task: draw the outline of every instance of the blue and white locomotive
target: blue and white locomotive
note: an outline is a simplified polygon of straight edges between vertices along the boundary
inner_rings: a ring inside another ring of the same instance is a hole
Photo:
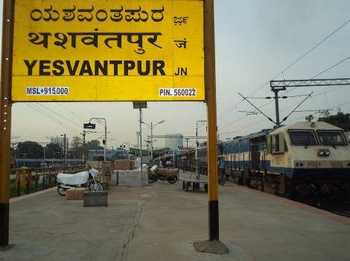
[[[270,130],[266,130],[243,137],[237,137],[222,144],[222,154],[225,159],[226,165],[226,174],[232,177],[235,182],[253,187],[259,189],[293,197],[296,196],[306,197],[312,195],[349,194],[350,188],[350,146],[345,135],[343,130],[325,122],[300,122]]]

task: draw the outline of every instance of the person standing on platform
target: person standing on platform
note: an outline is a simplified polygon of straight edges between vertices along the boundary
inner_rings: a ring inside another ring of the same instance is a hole
[[[223,157],[220,157],[219,162],[219,167],[220,181],[220,185],[224,185],[225,183],[225,162]]]

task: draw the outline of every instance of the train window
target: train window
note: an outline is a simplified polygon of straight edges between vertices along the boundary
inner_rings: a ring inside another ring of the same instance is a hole
[[[268,136],[267,141],[267,151],[268,153],[272,153],[272,137],[270,136]]]
[[[268,139],[267,150],[268,148],[268,153],[276,154],[280,154],[288,151],[288,149],[284,135],[281,132],[280,134],[274,135],[269,136]]]
[[[284,149],[284,151],[288,152],[288,146],[285,139],[283,139]]]
[[[347,142],[344,133],[341,131],[332,131],[318,130],[317,133],[321,144],[324,145],[329,145],[333,146],[336,145],[338,146],[347,145]]]
[[[272,146],[271,147],[271,153],[283,153],[285,149],[284,146],[283,140],[283,136],[282,134],[278,134],[276,135],[272,135],[271,138],[271,142]]]
[[[279,135],[277,134],[278,135],[274,135],[273,138],[273,152],[280,152],[280,148]]]
[[[312,130],[288,130],[291,141],[292,144],[298,146],[305,146],[316,145],[317,143],[315,136]]]

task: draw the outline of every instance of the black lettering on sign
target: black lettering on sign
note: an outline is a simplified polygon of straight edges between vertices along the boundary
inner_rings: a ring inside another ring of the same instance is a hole
[[[56,21],[60,18],[60,14],[59,14],[58,10],[53,9],[53,8],[52,4],[49,8],[44,9],[43,18],[44,21]]]
[[[93,75],[92,71],[91,66],[88,60],[84,60],[81,66],[81,69],[79,75],[81,76],[88,75],[86,76],[91,76]]]
[[[180,25],[186,24],[188,23],[189,17],[185,16],[174,16],[174,24],[177,25],[182,26]]]
[[[31,19],[34,21],[38,21],[42,19],[43,14],[42,14],[41,10],[37,9],[33,9],[31,12]]]
[[[52,60],[54,61],[46,60],[24,60],[24,63],[28,76],[52,76],[50,75],[61,76],[65,75],[70,76],[127,76],[131,75],[142,76],[164,76],[166,63],[162,60],[147,60],[143,61],[139,60],[103,60],[101,61],[97,60],[93,61],[85,60]],[[182,71],[182,75],[188,72]]]
[[[30,61],[26,60],[24,60],[24,62],[27,67],[27,74],[28,76],[32,76],[33,74],[33,69],[37,62],[37,60]]]
[[[100,71],[102,74],[102,75],[107,76],[108,74],[108,61],[103,61],[103,65],[100,61],[96,61],[95,66],[95,75],[100,75]]]
[[[66,8],[62,10],[64,12],[64,16],[62,17],[64,21],[71,21],[75,19],[75,14],[76,6],[73,6],[73,8]]]
[[[153,76],[157,76],[159,71],[160,75],[164,76],[165,74],[164,67],[165,69],[165,62],[160,60],[157,60],[153,61]]]
[[[64,61],[60,60],[57,60],[53,62],[53,67],[54,69],[52,71],[55,76],[60,76],[64,75]]]
[[[108,62],[113,65],[114,69],[114,75],[117,76],[119,75],[119,71],[118,66],[122,64],[122,61],[118,60],[112,60]]]
[[[101,9],[97,11],[96,14],[96,19],[101,22],[102,21],[106,21],[108,17],[108,15],[106,11],[102,9]]]
[[[124,74],[125,76],[129,75],[129,71],[135,68],[135,63],[134,61],[130,61],[126,60],[128,61],[124,61]]]
[[[70,61],[68,59],[66,62],[69,73],[69,75],[76,75],[76,71],[77,71],[79,65],[79,61],[75,61],[74,64],[73,68],[72,65]]]
[[[185,48],[186,50],[187,46],[187,41],[185,37],[183,40],[174,40],[174,42],[177,48]]]
[[[139,75],[144,76],[145,76],[149,75],[150,71],[150,61],[148,60],[146,60],[144,65],[144,67],[142,62],[138,61],[137,66],[137,68]]]
[[[150,10],[152,11],[152,20],[156,22],[159,22],[163,20],[164,16],[163,11],[164,13],[165,8],[164,10],[164,6],[160,9],[154,9]]]
[[[41,9],[32,9],[30,12],[30,16],[31,20],[37,22],[41,21],[48,22],[55,22],[59,20],[66,22],[74,21],[78,21],[84,23],[93,21],[104,22],[108,20],[115,22],[120,22],[137,23],[151,21],[155,22],[159,22],[163,21],[165,14],[164,15],[165,7],[147,10],[140,6],[138,8],[132,7],[133,8],[121,6],[119,8],[109,9],[99,9],[93,5],[88,8],[81,6],[76,7],[75,5],[71,6],[67,6],[61,9],[55,9],[51,4],[49,7]]]
[[[48,60],[41,60],[39,63],[39,75],[42,76],[50,76],[50,63],[52,63]]]
[[[188,71],[187,67],[183,68],[184,67],[178,67],[176,72],[175,73],[176,76],[186,76],[188,75]]]

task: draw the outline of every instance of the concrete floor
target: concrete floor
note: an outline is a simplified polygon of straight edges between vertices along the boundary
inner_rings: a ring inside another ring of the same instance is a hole
[[[143,188],[114,187],[109,195],[109,208],[82,208],[82,201],[67,201],[52,191],[16,201],[11,204],[11,238],[16,247],[4,252],[0,252],[0,260],[39,260],[120,260],[124,261],[149,260],[258,260],[318,260],[350,260],[350,219],[334,215],[330,213],[268,194],[230,184],[221,187],[220,198],[221,230],[221,238],[231,251],[228,255],[218,256],[194,252],[193,241],[207,239],[208,224],[207,217],[207,195],[203,193],[182,192],[176,185],[157,183]]]

